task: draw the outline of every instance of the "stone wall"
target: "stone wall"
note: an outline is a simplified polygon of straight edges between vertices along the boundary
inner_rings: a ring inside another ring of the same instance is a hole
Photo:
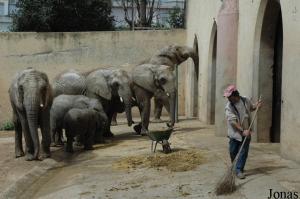
[[[181,45],[186,45],[186,34],[185,30],[174,30],[170,31],[122,31],[108,32],[54,33],[0,33],[0,90],[1,94],[0,103],[0,123],[11,119],[11,110],[7,92],[12,78],[16,72],[28,67],[33,67],[39,70],[46,72],[51,80],[57,74],[66,69],[71,68],[77,69],[81,71],[86,71],[93,68],[114,66],[121,67],[129,72],[132,67],[153,55],[157,51],[166,45],[177,43]],[[185,67],[180,67],[179,86],[179,111],[180,115],[184,115],[184,93],[183,95]],[[137,115],[135,110],[135,117]]]

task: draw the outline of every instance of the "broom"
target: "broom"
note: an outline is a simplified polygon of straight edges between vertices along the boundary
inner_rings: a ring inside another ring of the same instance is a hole
[[[232,167],[229,167],[227,172],[225,174],[220,180],[217,185],[215,191],[216,195],[229,194],[235,191],[236,190],[235,179],[235,169],[237,161],[243,148],[248,137],[246,137],[243,142],[231,166]],[[258,107],[255,112],[254,116],[248,129],[249,130],[251,129],[255,119],[256,118],[259,107]],[[261,96],[260,95],[259,101],[261,100]]]

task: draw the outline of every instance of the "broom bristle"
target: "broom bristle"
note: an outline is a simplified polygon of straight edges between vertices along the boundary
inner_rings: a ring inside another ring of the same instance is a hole
[[[216,187],[215,191],[216,195],[220,195],[229,194],[235,191],[236,190],[235,179],[235,172],[233,168],[231,166],[222,178],[221,178]]]

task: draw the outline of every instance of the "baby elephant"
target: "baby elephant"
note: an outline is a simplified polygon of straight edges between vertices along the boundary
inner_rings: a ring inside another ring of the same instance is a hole
[[[73,141],[75,136],[79,136],[80,137],[80,141],[84,144],[84,149],[87,150],[91,150],[93,149],[94,137],[95,133],[98,128],[100,128],[102,121],[98,111],[94,111],[96,110],[86,108],[84,109],[72,108],[74,109],[69,110],[65,116],[64,119],[64,126],[67,139],[67,144],[66,151],[69,152],[73,152]]]

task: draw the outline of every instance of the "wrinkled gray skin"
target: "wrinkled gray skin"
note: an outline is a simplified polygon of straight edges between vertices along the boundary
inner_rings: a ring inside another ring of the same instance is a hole
[[[194,44],[193,48],[186,46],[175,45],[171,45],[167,46],[162,49],[151,58],[147,61],[144,62],[146,63],[160,65],[165,65],[170,66],[172,70],[175,70],[176,65],[178,65],[185,61],[189,58],[192,58],[193,61],[196,69],[195,72],[198,73],[198,67],[199,63],[198,50],[197,39],[196,36],[194,40]],[[166,106],[168,99],[168,97],[164,94],[160,94],[159,92],[154,98],[155,104],[154,117],[155,117],[154,121],[158,122],[161,121],[160,118],[162,110],[163,105],[164,105],[168,111],[168,109]]]
[[[170,66],[162,65],[143,64],[135,67],[132,72],[133,85],[133,89],[135,96],[141,115],[141,124],[135,126],[134,128],[137,133],[146,134],[148,133],[148,129],[150,113],[151,99],[156,93],[162,93],[168,97],[168,101],[167,105],[171,108],[168,109],[170,114],[171,122],[170,126],[173,126],[175,122],[175,97],[176,92],[175,81],[175,77],[172,69]]]
[[[88,97],[95,98],[101,101],[101,102],[108,117],[108,123],[106,127],[105,135],[106,137],[113,136],[110,130],[111,120],[115,111],[120,113],[125,111],[127,119],[128,126],[131,126],[133,122],[132,119],[132,114],[131,110],[132,102],[132,93],[130,85],[131,85],[131,79],[126,71],[120,69],[110,68],[107,69],[99,69],[86,73],[85,72],[86,77],[86,81],[87,87],[86,94]]]
[[[61,141],[63,125],[63,120],[65,115],[69,110],[73,108],[84,109],[89,109],[94,110],[98,112],[99,116],[104,123],[105,126],[108,120],[107,116],[103,110],[102,104],[96,99],[94,99],[81,95],[59,95],[54,99],[53,104],[50,111],[50,120],[51,134],[52,146],[61,145],[62,145],[62,139]],[[103,141],[102,135],[103,131],[99,130],[95,135],[95,142],[99,142]]]
[[[50,157],[50,130],[49,121],[50,109],[52,102],[52,90],[46,74],[42,72],[30,68],[20,72],[15,76],[9,89],[9,94],[13,112],[13,120],[15,127],[15,154],[16,158],[24,156],[24,153],[22,145],[22,131],[24,135],[26,146],[26,152],[25,159],[29,161]],[[42,136],[41,147],[42,150],[40,155],[40,143],[38,133],[38,128],[40,127]]]
[[[70,69],[59,74],[55,77],[53,83],[52,82],[53,92],[53,96],[56,97],[59,95],[65,94],[68,95],[85,95],[86,93],[86,83],[85,78],[79,71],[72,69]]]
[[[107,121],[103,121],[103,118],[101,118],[99,112],[92,109],[85,108],[85,109],[72,108],[72,109],[67,112],[63,120],[64,122],[64,126],[66,134],[67,140],[66,152],[73,152],[73,141],[75,136],[79,136],[80,138],[80,142],[84,144],[84,149],[87,150],[92,150],[93,148],[94,140],[94,136],[97,130],[97,129],[101,128],[102,124]]]
[[[58,90],[61,90],[58,93],[62,91],[65,93],[81,94],[84,93],[89,97],[98,99],[102,103],[104,110],[108,117],[108,122],[105,128],[104,136],[113,136],[110,130],[110,126],[112,115],[116,112],[122,113],[125,110],[129,127],[132,125],[131,103],[132,97],[132,93],[130,88],[131,80],[126,71],[120,69],[110,68],[107,69],[98,69],[81,74],[75,71],[68,71],[68,76],[63,73],[58,76],[55,81],[57,85],[60,85]],[[121,102],[120,97],[123,97]]]

